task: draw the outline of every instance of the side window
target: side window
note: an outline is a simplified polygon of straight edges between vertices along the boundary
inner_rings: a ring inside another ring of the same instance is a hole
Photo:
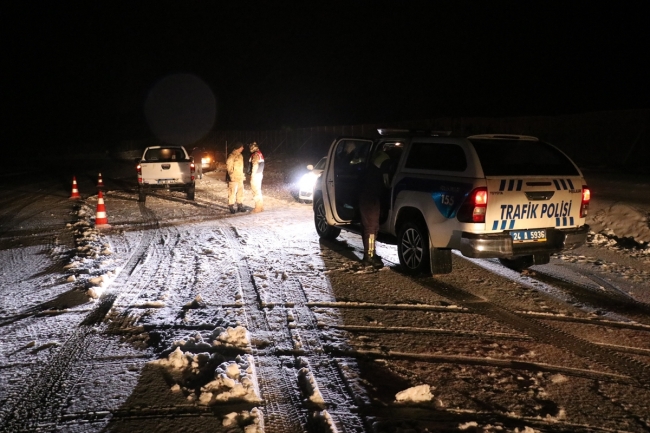
[[[355,170],[364,166],[369,154],[370,146],[370,141],[343,140],[338,143],[335,153],[336,162],[335,163],[335,168],[342,171]]]
[[[442,143],[433,143],[413,142],[404,168],[428,170],[453,171],[461,172],[466,170],[467,166],[467,162],[465,154],[462,148],[456,144]]]

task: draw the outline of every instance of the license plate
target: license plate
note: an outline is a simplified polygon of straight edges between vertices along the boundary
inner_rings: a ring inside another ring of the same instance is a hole
[[[158,182],[160,184],[166,184],[173,183],[176,181],[173,179],[159,179]]]
[[[522,230],[512,231],[509,233],[512,238],[514,243],[535,242],[546,241],[546,229],[539,229],[537,230]]]

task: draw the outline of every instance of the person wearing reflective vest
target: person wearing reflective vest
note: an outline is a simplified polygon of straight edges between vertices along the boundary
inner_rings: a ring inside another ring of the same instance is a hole
[[[249,150],[251,153],[249,160],[249,166],[248,170],[250,175],[250,184],[253,195],[255,206],[252,212],[257,213],[263,211],[263,199],[261,186],[263,177],[264,165],[264,158],[256,142],[254,141],[249,144]]]
[[[244,160],[242,154],[244,147],[243,143],[239,142],[234,145],[226,161],[228,189],[228,205],[231,213],[241,212],[245,212],[245,209],[243,205],[244,183]]]

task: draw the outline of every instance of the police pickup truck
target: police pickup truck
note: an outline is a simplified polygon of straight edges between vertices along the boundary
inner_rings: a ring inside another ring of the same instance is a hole
[[[145,202],[147,194],[153,190],[160,189],[180,191],[184,191],[188,200],[195,200],[195,164],[183,146],[152,146],[145,149],[141,158],[136,159],[139,191],[139,202]]]
[[[392,164],[381,204],[379,241],[397,244],[399,261],[404,271],[411,274],[432,273],[438,275],[452,271],[451,250],[458,250],[463,256],[474,258],[498,258],[505,266],[521,270],[531,265],[548,263],[551,254],[577,247],[585,243],[589,227],[585,224],[590,198],[590,191],[579,168],[559,149],[534,137],[515,135],[476,135],[468,137],[453,137],[448,133],[399,130],[379,130],[380,139],[345,137],[334,140],[328,153],[327,164],[315,189],[313,207],[316,230],[321,238],[334,239],[343,230],[361,233],[358,201],[360,185],[368,164],[377,152],[383,151],[391,158]]]

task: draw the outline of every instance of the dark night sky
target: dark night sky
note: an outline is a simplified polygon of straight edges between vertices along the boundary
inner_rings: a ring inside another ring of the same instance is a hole
[[[224,2],[215,0],[166,2],[15,2],[2,7],[4,57],[3,77],[4,112],[14,133],[25,140],[110,141],[145,138],[151,134],[144,115],[145,100],[156,83],[173,74],[192,74],[204,81],[216,97],[216,129],[253,129],[381,122],[449,116],[547,115],[649,107],[648,22],[640,2],[612,2],[608,10],[596,2],[469,1],[407,2],[332,1],[312,2]]]

